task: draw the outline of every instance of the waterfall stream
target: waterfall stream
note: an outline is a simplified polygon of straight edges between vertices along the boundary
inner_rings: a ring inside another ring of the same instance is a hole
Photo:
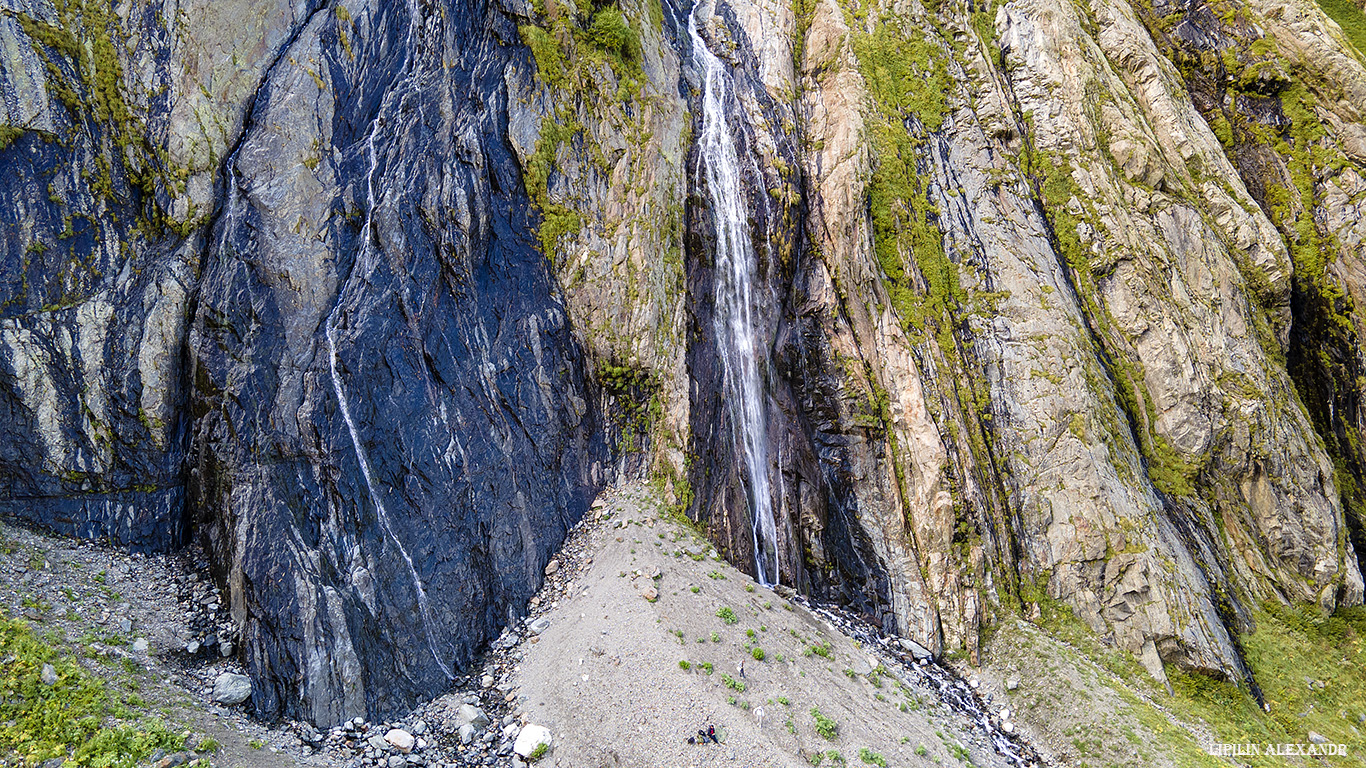
[[[759,333],[756,302],[757,260],[752,241],[737,141],[726,118],[727,101],[733,104],[728,71],[699,33],[697,17],[703,6],[700,2],[687,20],[694,60],[704,78],[702,128],[698,143],[700,163],[705,174],[715,229],[715,311],[714,330],[723,364],[726,395],[738,444],[746,462],[757,580],[766,586],[778,582],[776,527],[770,485],[767,425],[763,371],[768,362],[767,346]],[[750,152],[744,155],[756,177],[760,170]]]
[[[342,285],[332,310],[322,324],[327,345],[330,379],[372,504],[381,527],[402,558],[413,584],[419,613],[428,647],[437,664],[448,678],[454,679],[454,673],[438,651],[430,606],[424,583],[408,551],[394,530],[380,491],[376,486],[358,428],[353,419],[338,366],[339,356],[335,340],[337,317],[348,297],[371,286],[373,282],[370,277],[380,263],[373,230],[373,219],[376,208],[375,182],[379,161],[375,144],[376,135],[387,127],[385,115],[411,93],[415,84],[414,34],[423,21],[416,0],[410,0],[408,7],[410,17],[407,38],[407,54],[402,68],[403,76],[384,97],[371,123],[364,144],[368,165],[366,175],[366,209],[351,273]],[[399,123],[396,119],[388,128],[395,132]]]

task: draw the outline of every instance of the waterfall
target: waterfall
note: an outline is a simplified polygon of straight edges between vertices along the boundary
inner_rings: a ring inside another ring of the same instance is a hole
[[[730,98],[729,76],[722,62],[713,54],[698,31],[699,3],[687,20],[694,60],[704,79],[702,125],[698,148],[708,188],[715,229],[716,253],[714,330],[724,370],[724,387],[738,443],[745,461],[749,482],[748,493],[752,515],[756,578],[761,584],[772,585],[778,581],[776,528],[770,485],[765,396],[761,364],[768,365],[767,347],[757,330],[756,280],[757,260],[752,241],[736,140],[726,119],[726,105]],[[759,169],[753,157],[746,158],[757,177]]]
[[[414,587],[418,610],[428,647],[437,664],[449,679],[454,679],[454,673],[438,651],[430,606],[424,583],[403,543],[394,531],[389,513],[373,477],[367,455],[353,417],[337,365],[339,357],[335,341],[338,315],[348,296],[364,290],[372,284],[370,276],[379,265],[379,255],[374,240],[373,219],[376,208],[375,182],[379,161],[375,143],[376,135],[386,128],[385,114],[397,103],[401,102],[415,84],[414,34],[421,22],[420,10],[414,0],[408,3],[410,17],[407,38],[407,55],[403,64],[403,77],[385,96],[371,123],[364,144],[368,164],[366,176],[366,211],[358,240],[359,246],[350,276],[341,287],[333,308],[322,324],[327,345],[330,378],[370,499],[381,527],[402,558]],[[394,119],[388,127],[394,129],[400,122]]]

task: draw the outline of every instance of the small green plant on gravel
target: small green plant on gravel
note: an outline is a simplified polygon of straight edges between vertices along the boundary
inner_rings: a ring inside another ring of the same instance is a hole
[[[713,570],[707,575],[714,580],[726,580],[726,576],[718,571]]]
[[[915,750],[915,755],[923,757],[928,755],[928,750],[924,744],[918,744]]]
[[[721,643],[721,638],[717,632],[713,631],[711,634],[711,641],[714,643]]]
[[[785,726],[788,732],[795,735],[797,731],[794,723],[792,719],[788,718],[785,722]]]
[[[745,692],[746,688],[745,682],[736,679],[725,673],[722,673],[722,682],[726,687],[739,692]]]
[[[830,750],[825,753],[826,758],[829,760],[831,765],[837,765],[842,766],[846,764],[845,758],[843,756],[838,750]]]
[[[866,764],[873,765],[877,765],[881,768],[887,768],[887,762],[884,757],[868,748],[865,747],[860,749],[859,754],[860,760]]]
[[[703,662],[698,666],[708,675],[712,675],[714,670],[714,665],[710,662]]]
[[[751,593],[755,592],[753,584],[747,584],[745,587],[745,591]]]
[[[105,584],[107,580],[107,573],[105,570],[101,570],[96,576],[95,574],[94,581],[99,584]]]
[[[751,650],[752,658],[758,661],[763,661],[766,656],[765,651],[761,648],[755,645]]]
[[[784,706],[790,706],[790,700],[784,696],[780,696],[776,699],[778,703]]]
[[[700,587],[699,587],[695,585],[690,587],[690,591],[695,594],[700,593]]]
[[[680,660],[678,663],[680,668],[686,671],[690,669],[691,665],[689,661],[685,660]]]
[[[212,754],[217,753],[221,747],[220,743],[215,739],[211,737],[207,737],[200,741],[196,748],[196,752]]]
[[[828,659],[832,658],[832,646],[828,643],[824,643],[819,645],[814,645],[809,648],[808,655],[813,654],[818,655],[824,658]]]
[[[746,629],[746,637],[753,639],[757,635],[753,629]]]
[[[726,625],[733,625],[738,623],[738,618],[730,607],[724,606],[717,610],[716,614]]]
[[[528,761],[533,763],[539,760],[545,756],[549,749],[549,744],[542,742],[528,755]]]
[[[248,743],[249,747],[254,750],[259,750],[264,749],[265,745],[264,741],[260,739],[251,739]]]
[[[733,695],[728,697],[728,703],[734,707],[737,703],[737,697]]]
[[[837,738],[838,724],[832,719],[820,712],[818,708],[814,707],[810,711],[815,721],[815,727],[818,734],[824,739],[833,741]]]

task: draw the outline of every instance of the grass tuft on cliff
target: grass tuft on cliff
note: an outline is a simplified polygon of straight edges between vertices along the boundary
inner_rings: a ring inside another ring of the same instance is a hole
[[[66,766],[88,766],[92,768],[131,768],[158,749],[173,751],[183,748],[183,738],[172,733],[161,722],[140,720],[128,707],[138,705],[137,697],[113,695],[104,683],[87,672],[76,659],[62,655],[53,647],[57,638],[35,636],[29,624],[0,612],[0,715],[0,763],[20,762],[34,765],[55,757],[67,758]],[[43,666],[51,664],[57,680],[49,685],[43,681]]]

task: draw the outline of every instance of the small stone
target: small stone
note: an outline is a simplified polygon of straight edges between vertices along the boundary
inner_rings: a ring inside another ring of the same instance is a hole
[[[648,588],[642,593],[642,597],[650,602],[655,602],[659,596],[658,590],[653,586]]]
[[[121,631],[125,633],[131,632],[132,628],[132,624],[131,620],[125,617],[118,620],[118,625]]]
[[[528,625],[528,629],[534,634],[539,635],[546,631],[550,626],[550,619],[542,617],[533,621]]]
[[[391,755],[387,761],[388,768],[403,768],[407,762],[403,756],[399,755]]]
[[[472,742],[476,731],[475,727],[469,723],[464,723],[458,727],[458,735],[461,743],[467,745]]]
[[[231,657],[234,651],[234,647],[232,643],[226,641],[221,643],[219,647],[220,655],[225,658]]]
[[[560,568],[560,564],[558,560],[554,560],[552,559],[545,568],[544,572],[546,576],[550,576],[556,573]]]
[[[385,752],[390,751],[390,745],[381,735],[376,734],[369,737],[366,742],[371,750]]]
[[[407,754],[411,752],[415,746],[416,740],[414,736],[406,730],[395,728],[388,731],[385,735],[385,741],[392,745],[402,753]]]
[[[185,651],[191,655],[197,655],[201,649],[201,644],[196,641],[192,641],[185,646]]]
[[[1010,722],[1004,722],[1002,725],[1002,730],[1007,733],[1013,733],[1016,727]]]
[[[182,752],[176,752],[168,755],[162,758],[154,764],[154,768],[175,768],[182,765],[188,761],[188,756]]]
[[[411,731],[414,735],[419,736],[425,735],[428,729],[428,727],[425,721],[419,720],[412,725]]]
[[[461,722],[470,724],[477,729],[482,729],[489,724],[489,718],[480,708],[467,704],[462,704],[457,711],[457,716]]]
[[[521,729],[513,746],[513,751],[522,758],[527,758],[542,744],[551,745],[551,732],[541,725],[531,724]]]
[[[1005,685],[1006,689],[1011,691],[1016,690],[1019,686],[1019,680],[1014,678],[1007,680]]]
[[[980,683],[981,682],[975,677],[969,680],[969,686],[975,690],[979,687]]]
[[[136,653],[146,653],[149,648],[149,644],[147,638],[136,638],[132,644],[132,650]]]
[[[213,700],[229,706],[240,704],[250,698],[252,692],[250,679],[246,676],[228,672],[224,672],[217,677],[214,684],[212,696]]]
[[[58,682],[58,677],[54,667],[50,664],[44,664],[41,671],[41,680],[44,685],[52,686]]]
[[[1308,731],[1308,739],[1311,743],[1320,745],[1328,743],[1329,740],[1324,736],[1314,731]]]
[[[494,685],[495,681],[492,676],[484,675],[481,681],[481,687],[486,689],[490,688]]]
[[[1011,718],[1011,712],[1009,708],[1003,708],[1000,712],[1000,719],[1003,721],[1009,721]]]

